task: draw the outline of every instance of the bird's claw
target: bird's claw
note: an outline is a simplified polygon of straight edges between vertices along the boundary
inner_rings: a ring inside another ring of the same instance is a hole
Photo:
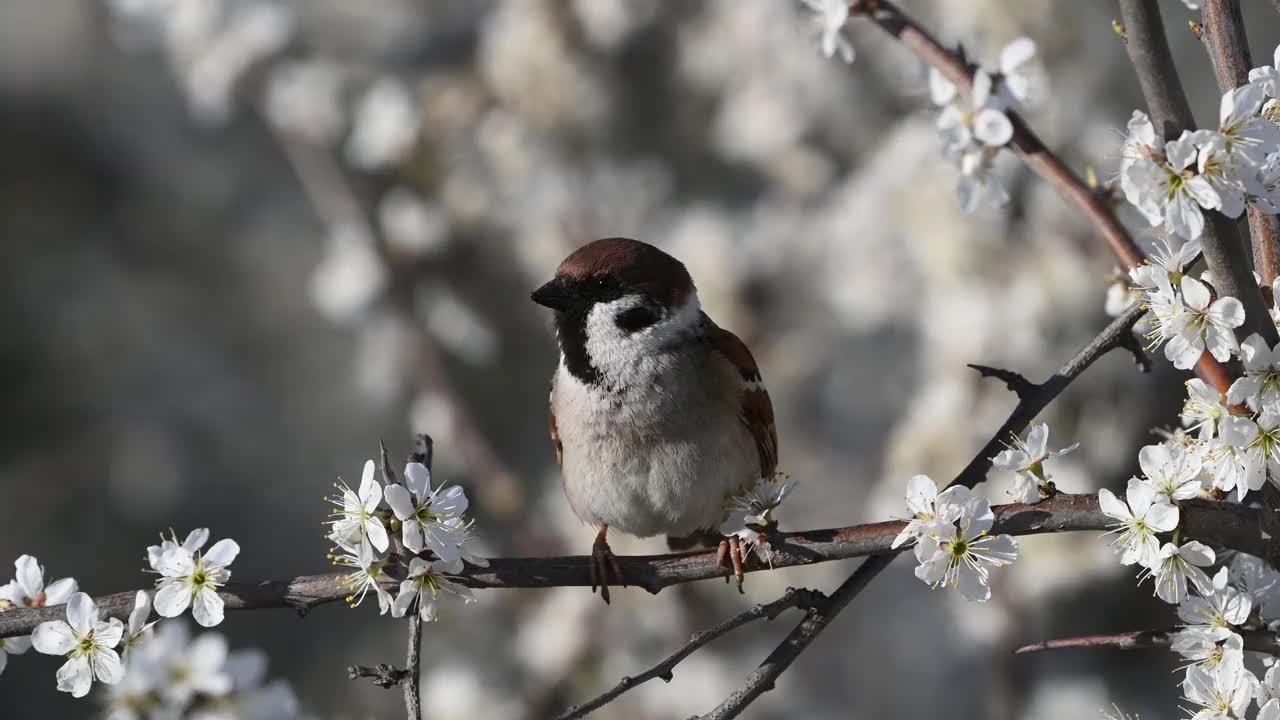
[[[607,605],[611,602],[609,588],[611,584],[627,587],[620,563],[607,542],[606,537],[607,528],[602,528],[593,545],[591,559],[591,585],[593,594],[599,587],[601,596]]]

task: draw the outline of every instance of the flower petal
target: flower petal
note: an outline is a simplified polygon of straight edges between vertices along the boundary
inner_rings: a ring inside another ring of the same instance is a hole
[[[391,484],[384,489],[384,496],[398,520],[404,521],[412,517],[416,512],[410,493],[403,485]]]
[[[203,588],[196,593],[192,603],[192,613],[197,623],[204,627],[213,627],[221,623],[224,618],[224,601],[216,592],[207,588]]]
[[[182,544],[182,548],[191,553],[198,551],[206,544],[210,536],[210,532],[208,528],[196,528],[189,533]]]
[[[1129,510],[1128,506],[1117,498],[1111,490],[1105,488],[1098,491],[1099,506],[1103,513],[1109,516],[1126,522],[1132,519],[1132,515]]]
[[[88,657],[79,656],[70,659],[60,667],[56,674],[58,690],[71,693],[72,697],[79,698],[86,696],[92,685],[93,675]]]
[[[75,647],[76,639],[72,629],[65,621],[46,621],[36,627],[31,637],[33,647],[40,653],[54,655],[66,655]]]
[[[920,474],[912,477],[908,482],[906,493],[906,502],[908,509],[913,515],[932,514],[934,507],[934,502],[938,493],[937,487],[933,480],[926,475]]]
[[[43,591],[44,586],[43,571],[35,557],[23,554],[15,562],[16,573],[15,578],[26,598],[33,598]]]
[[[141,630],[145,625],[151,610],[151,597],[146,591],[138,590],[135,596],[135,605],[129,616],[128,627],[131,635],[135,634]]]
[[[415,463],[411,462],[406,464],[404,471],[405,480],[405,484],[412,493],[419,497],[424,497],[428,492],[430,488],[431,474],[428,468],[421,463]]]
[[[176,617],[184,612],[191,603],[192,593],[190,585],[180,582],[172,581],[161,586],[156,592],[154,598],[154,605],[156,613],[162,617],[170,618]]]
[[[124,677],[124,668],[116,651],[111,649],[100,649],[93,653],[92,667],[95,677],[100,681],[106,684],[114,684]]]
[[[77,592],[71,596],[67,604],[67,611],[68,623],[77,634],[82,636],[90,633],[96,625],[98,617],[98,609],[92,598],[82,592]]]
[[[216,542],[204,556],[204,562],[208,565],[222,567],[227,567],[235,560],[240,550],[239,546],[234,540],[228,539],[223,539]]]
[[[1163,502],[1159,502],[1152,505],[1148,510],[1145,516],[1146,523],[1155,530],[1159,532],[1170,532],[1177,527],[1179,520],[1179,507]]]
[[[78,591],[78,582],[73,578],[62,578],[46,586],[44,591],[45,595],[45,602],[46,606],[60,605],[66,603],[73,594]]]

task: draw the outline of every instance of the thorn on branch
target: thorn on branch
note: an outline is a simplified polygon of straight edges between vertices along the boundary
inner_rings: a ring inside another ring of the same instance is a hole
[[[396,484],[398,481],[389,459],[389,454],[383,440],[379,437],[380,455],[380,471],[382,475],[382,481],[384,485]]]
[[[1025,399],[1040,386],[1028,380],[1019,373],[1009,370],[970,363],[967,366],[979,372],[982,377],[994,377],[1004,382],[1010,391],[1014,392],[1020,400]]]
[[[373,667],[357,665],[350,666],[346,669],[350,680],[356,680],[360,678],[371,678],[374,684],[385,689],[389,689],[399,686],[407,681],[410,673],[407,671],[388,664],[379,664]]]

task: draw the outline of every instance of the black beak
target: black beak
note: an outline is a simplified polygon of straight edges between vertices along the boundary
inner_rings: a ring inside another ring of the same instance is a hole
[[[570,310],[576,300],[568,290],[560,279],[556,278],[548,282],[533,292],[531,298],[534,302],[557,311],[564,312]]]

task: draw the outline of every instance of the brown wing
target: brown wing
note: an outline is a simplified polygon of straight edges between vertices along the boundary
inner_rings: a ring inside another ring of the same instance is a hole
[[[730,362],[738,374],[741,391],[741,420],[751,432],[759,453],[761,476],[768,477],[775,472],[778,460],[778,445],[772,403],[762,381],[761,374],[749,350],[741,340],[731,332],[718,327],[710,318],[705,318],[709,327],[708,338],[713,348]]]
[[[558,465],[562,466],[563,446],[558,431],[554,408],[553,404],[549,400],[548,413],[549,434],[554,448],[556,460]]]

